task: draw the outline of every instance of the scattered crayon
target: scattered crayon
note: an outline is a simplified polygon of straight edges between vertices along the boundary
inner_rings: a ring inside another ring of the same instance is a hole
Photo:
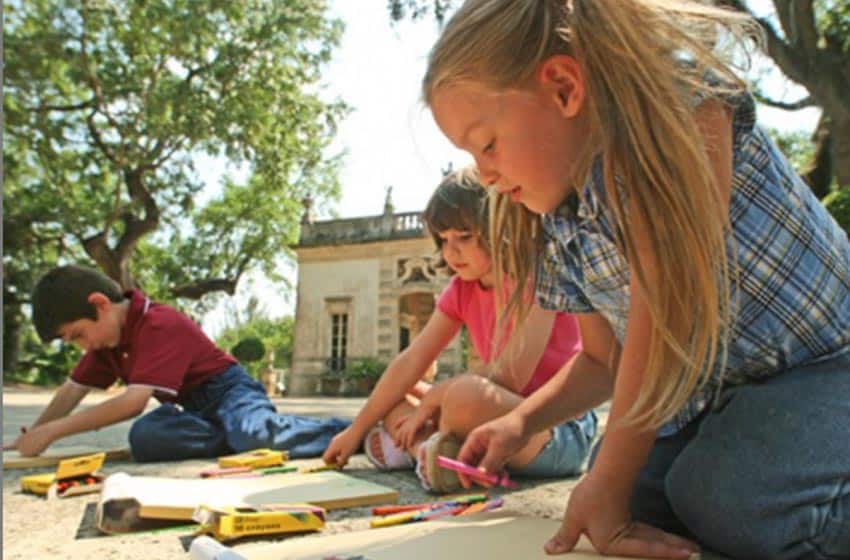
[[[451,515],[457,515],[468,507],[464,505],[450,505],[442,508],[439,508],[426,513],[422,514],[422,521],[428,521]]]
[[[333,464],[327,464],[323,465],[309,467],[305,467],[301,468],[299,472],[304,473],[312,473],[325,471],[332,470],[339,470],[342,468],[337,465]]]
[[[293,465],[286,466],[282,466],[258,469],[255,471],[262,475],[278,474],[283,473],[288,473],[297,471],[299,468]]]
[[[422,510],[413,510],[415,511],[410,511],[387,516],[370,521],[370,528],[378,528],[392,526],[418,520]]]
[[[235,467],[227,467],[223,468],[219,467],[215,467],[203,470],[199,473],[202,478],[207,478],[227,476],[235,474],[248,473],[252,470],[250,466],[237,466]]]
[[[439,507],[450,504],[472,504],[486,501],[488,495],[484,494],[471,494],[469,495],[462,495],[454,497],[447,497],[446,499],[431,503],[409,504],[381,506],[373,508],[372,515],[386,515],[422,509]]]
[[[500,475],[493,473],[485,473],[470,465],[444,456],[437,456],[437,465],[444,468],[458,472],[471,478],[476,482],[502,486],[509,488],[518,488],[517,484],[509,479],[507,474]]]

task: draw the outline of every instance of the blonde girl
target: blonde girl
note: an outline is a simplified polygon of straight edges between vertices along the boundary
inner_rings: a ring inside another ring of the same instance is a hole
[[[440,253],[441,264],[453,275],[425,326],[409,346],[393,360],[351,426],[333,439],[323,457],[327,462],[343,465],[363,442],[368,457],[379,469],[403,468],[415,465],[424,488],[444,493],[460,486],[453,472],[436,467],[436,454],[456,456],[460,441],[471,429],[512,409],[547,382],[582,347],[574,317],[533,306],[522,328],[502,340],[495,336],[497,312],[493,288],[492,258],[486,239],[487,221],[486,196],[473,170],[462,170],[446,176],[429,201],[423,217]],[[508,467],[517,474],[532,476],[568,476],[580,473],[596,431],[596,416],[584,410],[554,428],[542,430],[508,458]],[[427,368],[465,325],[478,355],[489,367],[479,372],[487,375],[468,374],[430,386],[422,380]]]
[[[602,553],[684,558],[701,546],[738,558],[850,558],[850,242],[755,121],[754,101],[730,68],[734,47],[759,34],[751,19],[701,0],[468,0],[456,12],[431,52],[422,92],[442,131],[457,146],[474,155],[483,183],[499,193],[492,206],[491,243],[509,248],[494,253],[494,269],[519,280],[509,306],[523,310],[524,279],[530,278],[542,307],[577,313],[585,350],[543,388],[505,416],[475,429],[458,457],[494,470],[532,434],[571,416],[588,398],[600,368],[615,377],[609,426],[590,471],[571,494],[561,529],[546,545],[547,552],[568,552],[583,533]]]

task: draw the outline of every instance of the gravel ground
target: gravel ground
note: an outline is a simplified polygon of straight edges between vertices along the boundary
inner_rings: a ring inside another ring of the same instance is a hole
[[[94,526],[94,512],[98,495],[86,495],[48,502],[39,497],[20,493],[20,477],[50,470],[50,468],[5,470],[3,479],[3,557],[8,560],[61,558],[110,560],[188,558],[186,552],[191,538],[188,532],[178,531],[111,536],[101,535]],[[520,489],[505,493],[506,508],[526,514],[558,519],[562,514],[567,494],[576,485],[577,479],[520,481]],[[346,469],[347,474],[395,488],[400,492],[399,503],[415,503],[435,499],[422,491],[412,471],[377,472],[363,455],[355,455]],[[3,419],[4,441],[12,437],[20,425],[29,425],[49,399],[51,392],[42,390],[4,388]],[[108,474],[122,471],[135,475],[195,478],[201,469],[211,465],[212,461],[199,460],[170,463],[136,464],[129,462],[106,462],[103,471]],[[285,412],[352,417],[363,403],[363,399],[306,399],[284,398],[274,400],[279,410]],[[367,529],[371,508],[361,507],[330,512],[324,534]],[[129,421],[94,433],[64,440],[55,445],[96,445],[113,447],[125,445]],[[109,397],[108,393],[88,396],[82,405],[90,406]],[[319,459],[292,461],[293,464],[312,465],[322,463]]]

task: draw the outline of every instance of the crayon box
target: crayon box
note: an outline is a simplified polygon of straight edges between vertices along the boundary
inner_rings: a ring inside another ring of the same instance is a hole
[[[325,509],[307,504],[228,508],[213,508],[206,506],[199,506],[192,517],[203,526],[198,532],[210,534],[222,542],[249,536],[316,531],[325,526]]]
[[[218,463],[219,467],[223,468],[234,467],[249,467],[253,469],[265,467],[272,467],[281,465],[288,460],[288,453],[285,451],[279,451],[268,449],[258,449],[234,455],[224,456],[219,458]]]
[[[23,491],[45,496],[47,499],[62,498],[100,491],[105,476],[99,470],[105,461],[106,453],[98,453],[64,460],[59,462],[55,473],[45,473],[22,477],[21,486]]]

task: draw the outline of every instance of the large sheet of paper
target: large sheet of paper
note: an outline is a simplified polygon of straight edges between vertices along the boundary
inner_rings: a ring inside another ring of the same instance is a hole
[[[147,528],[143,520],[190,520],[197,506],[224,507],[255,506],[259,505],[309,503],[328,509],[333,509],[396,502],[399,494],[394,489],[333,471],[313,473],[289,473],[246,478],[186,479],[134,476],[118,472],[106,479],[97,508],[97,526],[105,532],[123,532]]]

